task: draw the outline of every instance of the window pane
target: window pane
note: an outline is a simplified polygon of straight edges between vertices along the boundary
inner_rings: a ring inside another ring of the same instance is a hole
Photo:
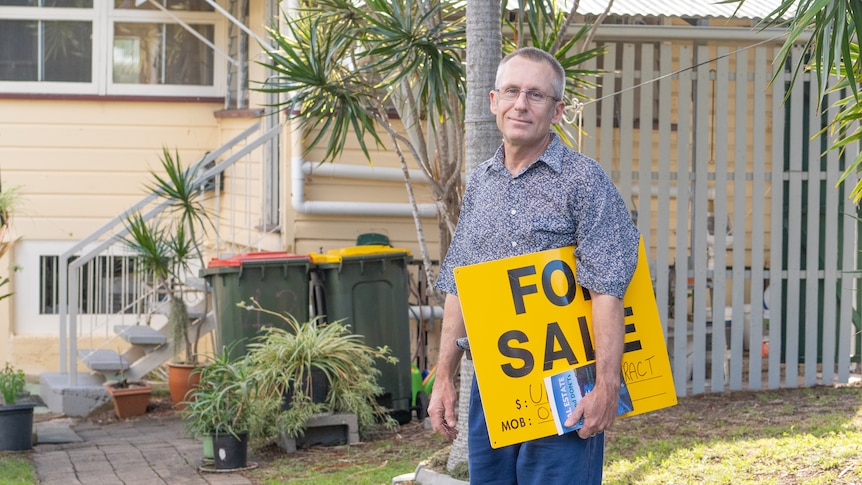
[[[138,270],[137,259],[133,256],[100,256],[82,266],[79,283],[79,299],[78,312],[85,314],[107,314],[124,313],[129,314],[140,313],[142,309],[144,290],[141,284],[141,275]],[[59,314],[59,257],[55,255],[40,256],[40,294],[39,313],[44,314]]]
[[[113,70],[114,83],[145,84],[203,85],[208,86],[213,84],[213,52],[209,47],[179,25],[127,23],[115,23],[114,35]],[[212,42],[214,35],[214,28],[210,25],[192,25],[193,29]]]
[[[34,21],[0,20],[0,81],[49,81],[72,82],[90,82],[92,77],[92,23],[84,21],[50,21],[40,23],[43,31],[43,56],[39,55],[38,35],[40,22]],[[41,74],[39,67],[40,57],[43,63]]]
[[[159,52],[161,48],[162,26],[157,24],[116,23],[114,31],[113,78],[115,83],[144,84],[161,84],[159,61]]]
[[[45,61],[44,76],[44,81],[77,82],[91,82],[92,76],[92,23],[84,21],[49,21],[44,23],[44,57]]]
[[[36,21],[0,20],[0,80],[7,81],[36,81],[38,76],[37,61],[37,29],[38,25]]]
[[[213,7],[208,4],[205,0],[156,0],[156,3],[164,7],[169,10],[180,11],[209,12],[214,11]],[[159,9],[154,6],[148,1],[139,6],[135,7],[135,0],[114,0],[115,9],[126,9],[153,10]]]
[[[166,69],[165,84],[190,85],[199,85],[206,86],[213,85],[213,50],[180,25],[167,25]],[[210,25],[191,25],[195,30],[212,43],[214,38],[214,28]]]

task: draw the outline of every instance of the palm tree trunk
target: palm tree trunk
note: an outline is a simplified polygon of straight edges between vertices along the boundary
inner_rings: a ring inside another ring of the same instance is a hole
[[[467,96],[465,114],[465,166],[468,174],[476,166],[493,155],[500,142],[500,136],[495,120],[489,108],[489,93],[494,87],[496,68],[501,58],[502,35],[501,30],[501,9],[500,2],[495,0],[468,0],[466,5],[467,65]],[[460,372],[458,434],[450,452],[447,467],[450,471],[458,464],[467,460],[468,451],[467,447],[469,399],[473,376],[473,362],[462,357]]]

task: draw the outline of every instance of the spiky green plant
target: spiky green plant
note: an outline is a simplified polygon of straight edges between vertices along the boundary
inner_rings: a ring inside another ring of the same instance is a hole
[[[230,360],[230,350],[226,348],[219,354],[211,357],[211,362],[195,371],[200,373],[200,383],[191,392],[182,411],[185,431],[193,436],[211,433],[226,433],[236,436],[243,432],[248,432],[251,438],[261,438],[272,434],[272,419],[278,412],[281,401],[280,395],[272,393],[271,387],[266,384],[264,375],[250,365],[246,359]]]
[[[204,265],[203,256],[198,243],[197,228],[205,234],[209,220],[203,202],[206,188],[204,183],[197,180],[202,168],[197,163],[187,167],[183,167],[177,150],[172,154],[167,148],[163,148],[163,152],[160,160],[164,175],[151,170],[153,181],[146,186],[148,190],[155,193],[168,202],[171,212],[177,216],[176,231],[183,231],[181,244],[188,246],[189,250],[194,250],[203,268]]]
[[[197,359],[197,340],[189,338],[189,320],[187,304],[183,298],[182,287],[185,275],[190,273],[189,262],[195,256],[204,267],[203,256],[198,238],[198,231],[205,235],[209,221],[203,202],[205,187],[199,177],[201,169],[199,164],[183,168],[178,152],[172,153],[165,147],[160,160],[163,172],[150,171],[153,179],[145,188],[156,194],[168,204],[167,217],[161,215],[148,221],[139,213],[128,214],[125,222],[127,233],[123,241],[139,258],[139,262],[155,288],[160,288],[167,292],[169,303],[168,324],[174,356],[184,352],[186,361],[193,362]]]
[[[396,423],[377,402],[375,397],[383,391],[377,383],[381,371],[375,366],[378,360],[393,364],[397,362],[386,347],[374,348],[364,344],[362,336],[351,333],[349,328],[340,322],[324,323],[319,318],[306,322],[299,322],[292,316],[271,311],[261,307],[257,301],[252,300],[251,304],[239,303],[245,308],[275,316],[283,320],[288,328],[268,327],[262,329],[262,334],[250,343],[247,359],[267,389],[266,394],[291,395],[289,409],[280,413],[277,420],[279,429],[296,438],[303,435],[307,421],[316,414],[326,412],[356,414],[361,434],[366,435],[378,426],[391,427]],[[315,376],[325,378],[330,387],[324,402],[314,403],[311,396]]]
[[[137,256],[138,263],[154,288],[160,288],[167,293],[168,301],[168,324],[174,356],[184,351],[187,359],[192,360],[196,352],[195,343],[188,336],[189,319],[187,306],[182,297],[181,291],[177,289],[183,271],[188,271],[188,260],[193,254],[192,244],[182,225],[163,226],[161,220],[148,221],[138,212],[127,215],[125,222],[127,234],[123,239],[124,244]]]

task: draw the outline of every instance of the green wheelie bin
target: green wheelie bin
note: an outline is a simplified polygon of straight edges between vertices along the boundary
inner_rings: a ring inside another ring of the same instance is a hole
[[[230,351],[230,358],[235,360],[243,357],[247,352],[246,345],[266,327],[290,328],[287,322],[273,315],[241,308],[237,304],[244,301],[249,304],[252,297],[264,308],[281,314],[288,313],[299,322],[309,321],[309,273],[311,265],[309,257],[281,252],[255,252],[241,254],[225,259],[214,258],[201,273],[207,280],[212,290],[216,323],[217,349],[220,353],[226,346]]]
[[[390,354],[398,359],[397,364],[378,361],[377,368],[382,372],[377,383],[384,389],[377,402],[391,410],[391,414],[401,425],[411,421],[412,383],[409,325],[408,280],[407,264],[413,259],[408,249],[396,249],[384,244],[371,244],[332,250],[322,254],[312,253],[311,288],[313,313],[328,322],[340,321],[349,326],[353,333],[364,336],[365,344],[375,348],[385,346],[390,349]]]

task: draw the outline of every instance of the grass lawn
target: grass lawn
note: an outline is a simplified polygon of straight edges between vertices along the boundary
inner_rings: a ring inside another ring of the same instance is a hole
[[[645,415],[619,420],[607,434],[605,484],[840,484],[862,483],[862,386],[822,387],[700,395],[681,399],[677,406]],[[260,469],[249,475],[256,483],[357,484],[389,484],[393,476],[414,471],[418,462],[447,447],[437,436],[413,422],[394,435],[353,447],[315,447],[289,455],[273,453]],[[443,450],[431,466],[440,469],[439,459],[447,455]]]
[[[712,394],[683,398],[676,407],[618,421],[607,433],[605,484],[862,484],[862,386],[846,386]],[[415,421],[392,432],[382,433],[377,439],[350,446],[314,447],[287,455],[274,445],[252,451],[253,458],[259,462],[259,468],[242,474],[257,484],[390,484],[393,477],[414,471],[418,463],[435,455],[446,457],[447,443]],[[37,484],[28,453],[0,453],[0,484]]]
[[[37,483],[36,475],[27,452],[0,452],[0,485],[27,485]]]
[[[862,483],[862,386],[834,388],[830,387],[704,395],[682,399],[676,407],[618,421],[608,433],[606,453],[605,484],[678,484],[699,483],[722,484],[840,484]]]
[[[823,387],[712,394],[683,398],[677,406],[645,415],[619,420],[607,434],[605,484],[807,484],[862,483],[862,386]],[[393,476],[413,471],[417,462],[446,447],[435,435],[413,423],[397,436],[352,447],[317,447],[289,456],[275,457],[252,476],[264,483],[365,484],[389,484]]]

